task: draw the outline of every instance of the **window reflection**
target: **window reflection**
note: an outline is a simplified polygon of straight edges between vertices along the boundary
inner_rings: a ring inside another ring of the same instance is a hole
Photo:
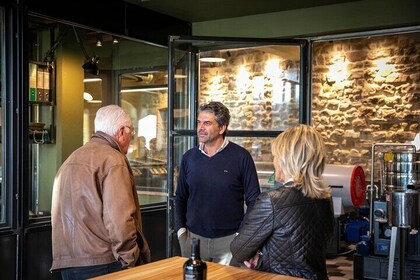
[[[121,90],[120,91],[120,102],[125,111],[129,113],[132,119],[133,124],[137,133],[133,137],[127,155],[131,165],[135,178],[136,187],[141,205],[155,203],[166,202],[167,190],[167,173],[166,158],[167,154],[166,147],[167,144],[166,135],[167,126],[166,122],[167,114],[167,80],[166,71],[155,71],[151,72],[146,72],[123,74],[120,77]]]
[[[273,178],[274,170],[273,159],[271,151],[271,144],[274,138],[268,137],[229,137],[229,134],[227,139],[245,148],[251,155],[255,163],[259,180],[260,185],[262,192],[276,187],[276,183]]]
[[[51,93],[49,103],[44,100],[30,100],[30,129],[34,130],[43,124],[45,129],[51,132],[48,138],[29,142],[29,180],[31,190],[29,194],[28,205],[31,222],[43,221],[45,216],[50,216],[53,180],[58,169],[71,152],[88,142],[94,131],[94,120],[98,109],[104,105],[119,104],[132,115],[134,128],[138,132],[138,121],[149,114],[156,115],[156,142],[149,138],[145,152],[150,174],[147,181],[136,182],[138,186],[163,187],[166,170],[161,168],[166,162],[166,136],[164,132],[166,125],[161,119],[166,120],[167,78],[164,77],[165,73],[138,73],[139,68],[151,69],[157,66],[166,69],[167,63],[167,48],[127,39],[120,39],[117,45],[111,35],[102,33],[102,46],[96,45],[96,31],[74,27],[54,21],[31,16],[29,20],[30,39],[28,43],[29,59],[46,68],[44,64],[53,65],[59,84],[51,81]],[[130,147],[129,160],[133,163],[134,171],[143,176],[147,172],[137,168],[140,146],[137,132]],[[121,85],[124,89],[136,89],[139,84],[143,87],[147,85],[159,88],[157,89],[148,88],[144,91],[125,93],[123,100],[119,101]],[[89,57],[100,58],[92,67],[88,68],[86,62]],[[0,210],[4,203],[4,190],[0,188]],[[145,97],[140,100],[129,100],[130,95]],[[159,182],[150,181],[151,175],[157,175]],[[125,73],[123,84],[119,83],[120,73]],[[141,199],[148,202],[149,197],[158,197],[146,194]],[[48,56],[48,63],[44,62],[46,52]],[[161,195],[160,200],[166,201],[165,195]],[[151,193],[156,190],[148,189]]]
[[[83,97],[84,101],[83,120],[83,144],[87,143],[90,139],[90,137],[94,132],[94,120],[97,110],[102,106],[102,92],[103,80],[101,76],[96,76],[85,74],[84,83],[84,90]]]

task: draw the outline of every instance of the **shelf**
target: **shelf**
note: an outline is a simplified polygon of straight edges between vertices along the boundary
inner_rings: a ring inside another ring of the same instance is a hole
[[[47,63],[35,61],[29,61],[29,101],[35,103],[43,104],[48,103],[55,104],[55,73],[54,68],[47,64]]]
[[[52,102],[50,101],[29,101],[30,104],[36,104],[48,106],[54,106],[56,105]]]
[[[30,144],[50,144],[55,143],[55,73],[55,69],[49,64],[37,61],[29,61],[29,87],[28,91],[29,107],[29,129],[28,133]]]

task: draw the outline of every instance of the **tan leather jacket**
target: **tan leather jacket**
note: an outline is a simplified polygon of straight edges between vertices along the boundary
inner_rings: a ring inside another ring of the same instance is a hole
[[[118,260],[126,267],[131,267],[137,264],[150,262],[150,251],[142,230],[141,214],[132,172],[126,157],[121,151],[117,143],[105,133],[96,132],[87,144],[73,152],[60,168],[54,181],[52,203],[52,239],[53,261],[51,270],[70,267],[97,265],[110,263]],[[136,242],[137,232],[141,234],[144,244],[140,251]]]

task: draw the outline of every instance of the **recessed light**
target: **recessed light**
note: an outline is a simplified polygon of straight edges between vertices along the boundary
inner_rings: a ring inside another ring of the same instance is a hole
[[[205,57],[198,59],[203,62],[224,62],[226,59],[218,57]]]

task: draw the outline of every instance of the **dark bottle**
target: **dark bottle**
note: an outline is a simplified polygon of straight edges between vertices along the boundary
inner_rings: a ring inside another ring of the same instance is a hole
[[[207,278],[207,266],[205,262],[201,260],[200,255],[200,240],[198,239],[192,238],[191,241],[191,256],[189,260],[185,262],[183,267],[184,275],[184,280],[206,280]]]

